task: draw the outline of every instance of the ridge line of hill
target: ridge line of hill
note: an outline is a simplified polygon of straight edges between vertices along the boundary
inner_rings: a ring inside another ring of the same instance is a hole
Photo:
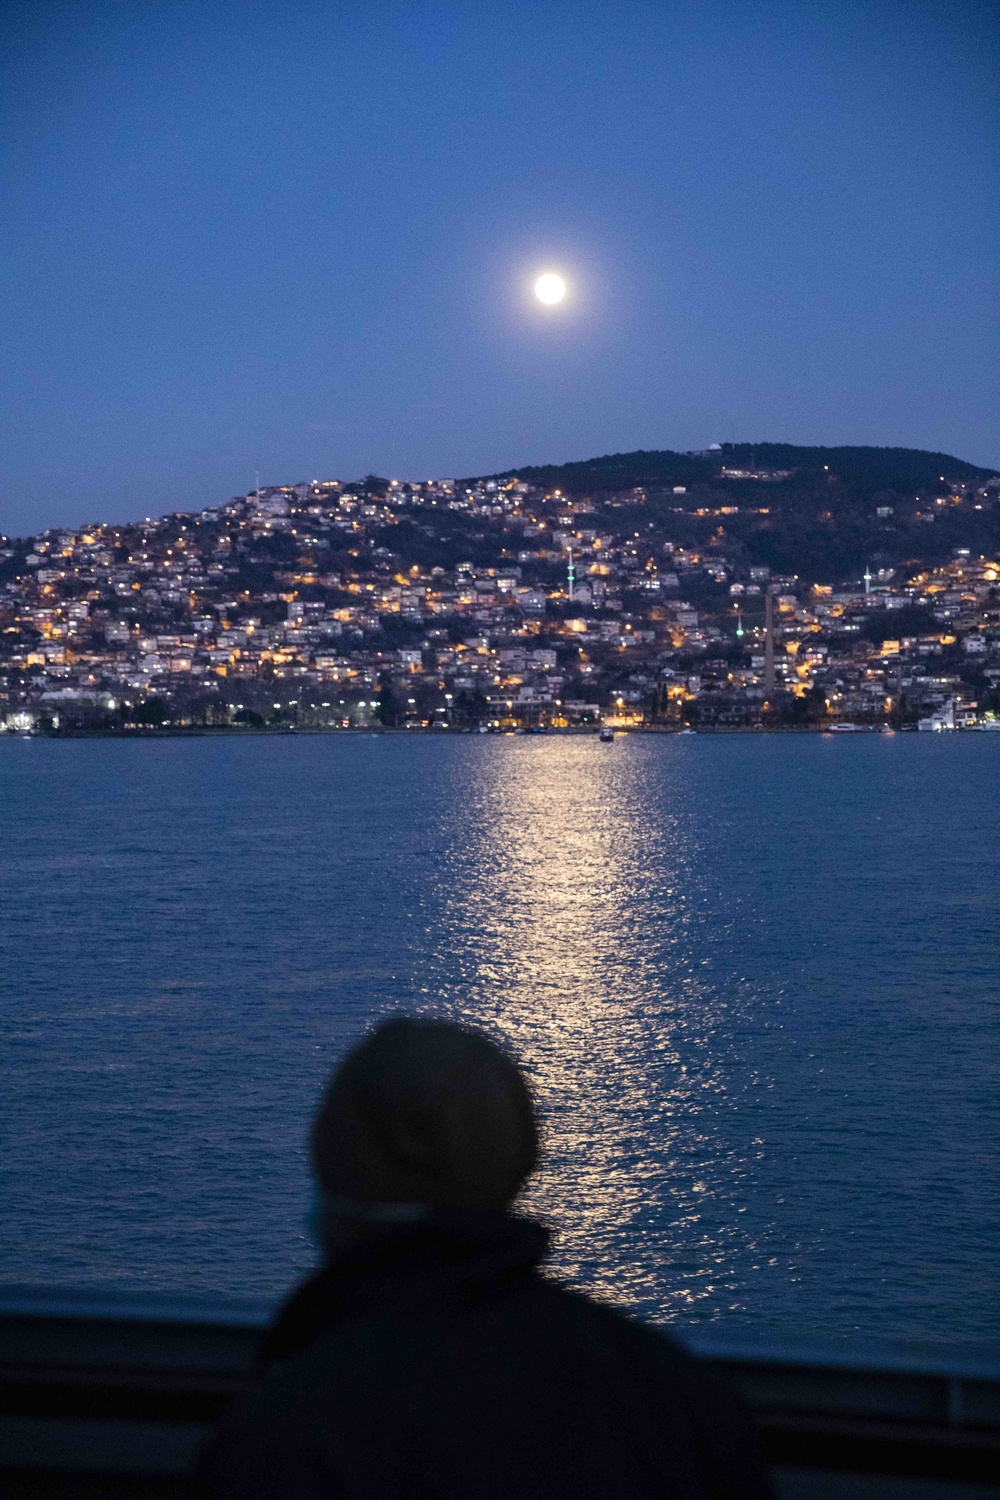
[[[814,446],[762,442],[758,443],[723,443],[700,451],[637,450],[554,464],[537,464],[511,468],[461,482],[518,478],[561,488],[567,494],[608,493],[624,489],[710,481],[714,479],[763,477],[775,483],[814,472],[817,476],[831,472],[852,491],[872,493],[879,489],[926,490],[941,482],[986,480],[997,476],[1000,471],[972,464],[949,454],[918,449],[864,445]],[[725,469],[744,471],[727,477]]]

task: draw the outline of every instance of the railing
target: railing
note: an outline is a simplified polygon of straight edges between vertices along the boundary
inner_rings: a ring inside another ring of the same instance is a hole
[[[56,1295],[10,1291],[0,1296],[0,1494],[12,1500],[138,1500],[143,1497],[179,1500],[193,1493],[186,1475],[207,1432],[230,1401],[254,1388],[256,1345],[268,1315],[259,1305],[170,1299]],[[1000,1496],[1000,1359],[934,1356],[875,1348],[776,1347],[725,1343],[708,1334],[690,1334],[685,1342],[728,1375],[755,1412],[781,1496],[852,1500],[876,1496],[920,1500]]]

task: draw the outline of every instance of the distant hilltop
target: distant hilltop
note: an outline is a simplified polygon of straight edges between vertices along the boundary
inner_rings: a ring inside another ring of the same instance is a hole
[[[0,538],[0,725],[18,732],[144,732],[152,727],[534,729],[587,727],[601,720],[660,728],[821,727],[829,723],[964,728],[1000,723],[1000,476],[944,455],[897,449],[812,449],[765,444],[720,446],[697,453],[636,453],[476,480],[328,479],[265,486],[196,512],[177,512],[138,523],[60,528],[18,541]]]
[[[833,472],[848,494],[862,500],[883,489],[906,494],[935,489],[942,481],[981,482],[996,475],[997,471],[980,467],[944,453],[896,447],[854,446],[829,447],[766,443],[715,444],[704,450],[677,452],[669,450],[640,450],[554,465],[527,466],[484,477],[499,480],[516,476],[532,484],[559,489],[565,494],[597,497],[634,489],[658,489],[723,480],[756,480],[769,483],[787,483],[790,490]]]
[[[821,447],[776,443],[724,443],[696,451],[640,450],[554,465],[531,465],[479,478],[415,480],[368,475],[357,480],[331,479],[263,486],[253,494],[202,510],[108,527],[100,522],[79,532],[106,533],[120,547],[130,532],[194,521],[201,529],[226,518],[240,519],[250,535],[267,523],[269,539],[256,538],[252,550],[264,578],[264,552],[277,546],[272,532],[288,531],[287,547],[302,524],[302,555],[310,551],[308,514],[332,518],[391,554],[402,548],[407,565],[449,568],[466,559],[495,568],[529,550],[504,533],[522,522],[562,535],[573,515],[592,514],[591,526],[624,540],[642,531],[652,541],[710,551],[741,567],[760,566],[813,582],[831,583],[860,577],[864,569],[942,564],[959,552],[992,558],[1000,554],[1000,474],[947,454],[916,449],[862,446]],[[58,527],[33,539],[0,537],[0,589],[32,566],[51,571],[40,559],[62,537],[62,552],[74,548],[74,533]],[[288,517],[302,511],[301,523]]]

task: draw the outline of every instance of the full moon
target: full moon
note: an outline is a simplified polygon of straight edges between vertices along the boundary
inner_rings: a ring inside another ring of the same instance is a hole
[[[560,275],[553,273],[545,273],[538,278],[534,285],[534,291],[539,301],[547,305],[554,305],[562,301],[566,294],[566,283]]]

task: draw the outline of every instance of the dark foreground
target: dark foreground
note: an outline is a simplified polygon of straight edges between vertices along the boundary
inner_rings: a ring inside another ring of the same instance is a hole
[[[192,1462],[208,1431],[230,1402],[253,1388],[256,1349],[266,1314],[248,1306],[23,1294],[0,1298],[0,1493],[12,1500],[141,1500],[179,1500],[195,1492],[189,1477]],[[1000,1495],[1000,1361],[907,1357],[878,1348],[851,1351],[722,1345],[701,1334],[686,1341],[727,1374],[755,1412],[780,1496],[795,1500],[807,1496],[933,1500]]]

